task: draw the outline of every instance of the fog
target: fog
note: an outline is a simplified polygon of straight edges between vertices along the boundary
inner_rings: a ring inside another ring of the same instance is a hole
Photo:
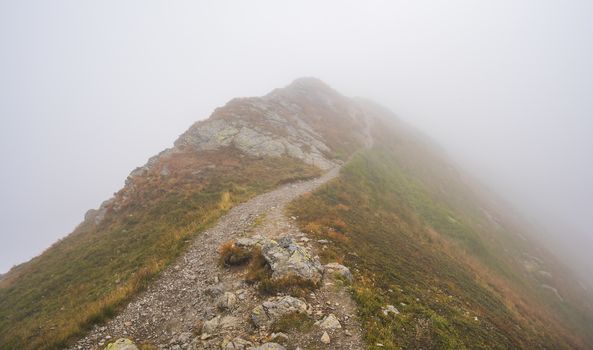
[[[459,163],[540,227],[539,235],[584,277],[593,281],[593,166],[593,2],[587,1],[300,1],[291,3],[275,1],[22,1],[0,1],[0,241],[0,273],[34,256],[71,231],[81,221],[86,210],[94,208],[120,188],[129,171],[171,144],[192,122],[208,117],[213,110],[235,96],[262,95],[301,76],[316,76],[348,96],[365,96],[389,107],[403,119],[433,137]]]

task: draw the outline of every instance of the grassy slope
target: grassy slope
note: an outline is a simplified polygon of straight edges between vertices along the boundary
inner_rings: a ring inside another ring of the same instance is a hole
[[[106,217],[99,225],[84,223],[72,234],[54,245],[40,256],[10,272],[0,285],[0,349],[55,349],[63,347],[68,340],[84,331],[88,327],[113,315],[118,307],[145,286],[147,282],[180,254],[191,237],[209,226],[234,205],[285,182],[318,176],[319,170],[289,158],[250,158],[239,155],[235,150],[197,153],[190,152],[174,155],[166,164],[171,175],[165,177],[158,174],[165,164],[157,164],[152,172],[134,180],[132,185],[116,195],[119,209],[111,208]]]
[[[533,254],[530,245],[511,233],[504,225],[495,225],[482,213],[483,204],[467,190],[460,178],[430,147],[397,130],[389,130],[384,125],[376,140],[377,146],[354,157],[343,169],[339,178],[316,192],[300,199],[291,205],[292,215],[298,216],[302,227],[313,234],[333,239],[335,244],[323,253],[326,260],[345,260],[346,264],[356,268],[356,280],[353,291],[366,332],[366,338],[371,349],[380,349],[374,344],[381,343],[387,348],[499,348],[503,349],[520,348],[584,348],[587,340],[580,337],[591,330],[591,318],[578,311],[579,298],[560,303],[550,293],[542,292],[537,281],[524,273],[517,257],[526,252]],[[388,304],[396,305],[402,313],[396,317],[383,315],[380,308]]]

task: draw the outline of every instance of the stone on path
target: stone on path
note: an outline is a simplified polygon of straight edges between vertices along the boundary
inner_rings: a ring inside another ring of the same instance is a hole
[[[134,343],[134,342],[129,339],[124,338],[120,338],[113,343],[109,343],[105,349],[106,350],[139,350],[137,346]]]
[[[319,322],[319,327],[323,329],[328,329],[333,330],[342,328],[340,323],[336,316],[333,314],[329,314],[329,315],[325,317],[322,321]]]
[[[342,277],[351,282],[353,280],[353,276],[351,272],[348,267],[345,266],[337,263],[330,263],[325,265],[324,270],[327,273],[331,273],[336,274]]]
[[[274,297],[270,298],[252,310],[251,317],[254,324],[258,327],[265,327],[269,326],[283,316],[293,313],[307,313],[308,306],[305,302],[290,296],[283,296],[281,297]]]
[[[320,340],[322,343],[326,344],[330,344],[331,340],[329,334],[326,332],[324,332]]]
[[[218,298],[217,303],[217,307],[222,310],[230,310],[234,308],[237,302],[237,298],[234,293],[228,292],[226,292]]]
[[[254,348],[251,349],[254,350],[285,350],[287,349],[283,346],[279,344],[275,343],[265,343],[258,347]]]

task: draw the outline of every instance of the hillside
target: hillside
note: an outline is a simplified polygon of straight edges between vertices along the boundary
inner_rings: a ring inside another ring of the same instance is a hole
[[[429,140],[399,121],[389,111],[369,101],[344,97],[317,79],[304,78],[262,97],[238,98],[215,110],[208,119],[195,123],[168,148],[131,173],[124,187],[97,209],[88,211],[84,221],[70,234],[37,257],[12,269],[0,279],[0,349],[104,348],[113,338],[130,337],[143,348],[242,349],[277,340],[283,332],[285,347],[353,349],[446,348],[525,348],[582,349],[593,347],[593,298],[582,291],[569,272],[536,242],[535,235],[473,181],[461,174]],[[292,310],[272,318],[284,308]]]
[[[375,111],[374,148],[360,152],[342,168],[340,177],[313,193],[305,196],[292,204],[290,214],[297,216],[301,227],[313,236],[334,241],[331,248],[324,251],[323,257],[328,260],[338,259],[356,271],[353,294],[358,306],[369,348],[510,349],[520,348],[575,349],[593,347],[593,322],[590,295],[580,288],[571,274],[537,243],[513,217],[507,218],[491,198],[485,198],[477,185],[462,175],[448,162],[444,154],[424,138],[398,121],[388,111],[364,101],[370,111]],[[387,304],[396,305],[400,313],[395,317],[381,313],[382,308]]]
[[[66,342],[115,314],[118,306],[123,305],[184,251],[193,237],[214,223],[233,206],[282,184],[315,177],[341,159],[346,159],[363,141],[363,135],[352,130],[361,130],[363,121],[355,113],[354,104],[316,79],[301,79],[264,97],[235,99],[215,111],[211,117],[194,125],[175,142],[175,146],[150,159],[147,164],[132,171],[123,188],[96,210],[90,210],[75,231],[39,256],[11,270],[0,282],[0,349],[62,348]]]

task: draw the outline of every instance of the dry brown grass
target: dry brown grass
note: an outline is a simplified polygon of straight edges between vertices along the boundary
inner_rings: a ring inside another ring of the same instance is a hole
[[[231,240],[222,244],[219,248],[219,261],[220,265],[227,266],[237,266],[242,265],[246,263],[251,260],[252,256],[252,251],[247,249],[236,246],[235,241]]]

